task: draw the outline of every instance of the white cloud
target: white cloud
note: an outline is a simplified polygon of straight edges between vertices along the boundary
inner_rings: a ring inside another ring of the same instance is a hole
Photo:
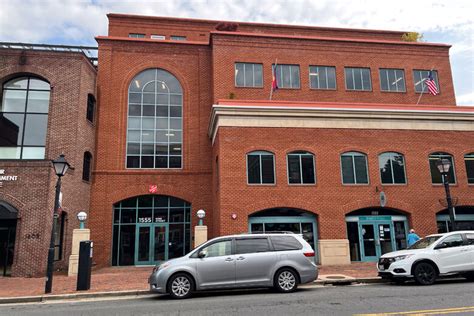
[[[474,0],[458,0],[448,2],[444,0],[405,0],[391,1],[369,0],[246,0],[189,0],[143,1],[124,0],[120,1],[100,0],[79,1],[75,0],[2,0],[0,8],[0,41],[77,44],[95,45],[94,36],[107,34],[107,22],[106,14],[111,12],[163,16],[171,16],[223,20],[248,21],[290,24],[413,31],[424,33],[427,41],[444,42],[453,45],[451,56],[458,100],[462,100],[473,91],[472,63],[467,60],[474,58],[474,28],[471,14],[474,10]]]

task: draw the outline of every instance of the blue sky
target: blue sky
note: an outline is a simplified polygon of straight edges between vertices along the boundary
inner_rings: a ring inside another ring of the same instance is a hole
[[[453,46],[450,51],[450,57],[457,101],[458,105],[474,105],[474,21],[472,14],[474,7],[474,0],[415,0],[384,1],[380,0],[240,0],[178,0],[156,1],[135,0],[123,1],[97,0],[0,0],[0,41],[81,45],[96,45],[94,36],[107,34],[107,13],[120,13],[197,18],[219,20],[227,20],[338,27],[414,31],[424,34],[424,41],[449,44]]]

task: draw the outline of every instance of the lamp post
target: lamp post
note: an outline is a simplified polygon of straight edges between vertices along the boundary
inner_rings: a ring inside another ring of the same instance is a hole
[[[205,216],[205,211],[201,209],[197,211],[197,215],[199,219],[198,227],[199,226],[203,226],[203,219]]]
[[[456,226],[455,222],[453,205],[452,204],[452,200],[450,192],[448,174],[451,164],[450,160],[445,158],[440,158],[436,163],[436,165],[442,177],[442,182],[443,182],[446,194],[446,198],[449,215],[452,232],[456,230]]]
[[[54,244],[55,240],[54,235],[56,227],[56,219],[58,215],[60,191],[61,191],[61,177],[65,175],[70,166],[68,162],[66,161],[65,157],[62,153],[58,158],[52,161],[53,166],[56,174],[58,178],[56,185],[55,197],[53,213],[53,218],[50,245],[48,252],[47,272],[46,279],[45,289],[45,293],[51,293],[52,288],[53,274],[54,248]]]
[[[87,213],[84,211],[82,211],[77,214],[77,217],[80,223],[80,229],[84,229],[85,227],[85,223],[84,223],[87,218]]]

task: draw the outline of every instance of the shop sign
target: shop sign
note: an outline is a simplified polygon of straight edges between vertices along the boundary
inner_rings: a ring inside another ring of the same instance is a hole
[[[18,176],[16,175],[6,175],[6,170],[4,169],[0,169],[0,187],[4,186],[3,185],[3,182],[7,182],[16,181],[18,180]]]

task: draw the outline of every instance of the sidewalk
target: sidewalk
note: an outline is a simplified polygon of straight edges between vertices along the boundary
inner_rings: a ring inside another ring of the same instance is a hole
[[[91,288],[89,291],[76,291],[76,277],[69,277],[63,274],[55,274],[53,281],[53,290],[51,295],[66,294],[73,294],[115,292],[141,292],[148,291],[147,279],[151,272],[152,267],[108,267],[92,271]],[[44,295],[45,278],[18,278],[0,277],[0,304],[2,298],[40,296]],[[331,280],[331,276],[337,282],[341,280],[340,274],[354,279],[377,278],[377,272],[374,263],[352,263],[351,265],[341,266],[330,266],[320,267],[319,273],[321,277],[317,280]]]

